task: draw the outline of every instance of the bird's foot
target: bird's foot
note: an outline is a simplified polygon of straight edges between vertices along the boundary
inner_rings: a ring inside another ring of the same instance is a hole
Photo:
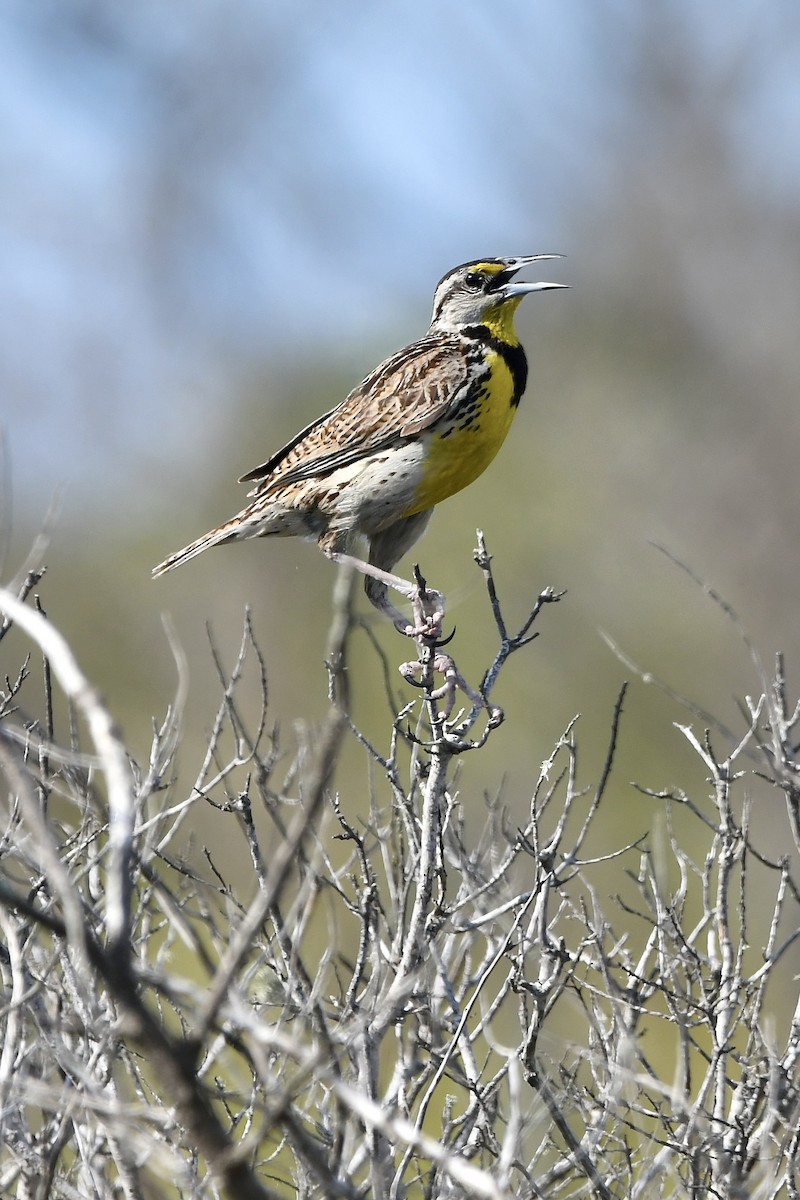
[[[429,588],[417,565],[414,565],[414,585],[408,585],[412,607],[413,625],[404,620],[402,626],[397,626],[406,636],[436,641],[440,638],[445,611],[445,599],[443,594],[435,589]]]
[[[444,678],[441,686],[429,690],[428,699],[442,701],[441,714],[446,721],[453,711],[458,691],[462,690],[473,702],[481,703],[481,699],[470,687],[464,679],[451,656],[437,651],[432,662],[433,671]],[[422,676],[426,667],[420,660],[402,663],[398,669],[405,679],[416,686],[422,687]]]
[[[428,587],[417,566],[415,566],[413,583],[351,555],[333,551],[323,550],[333,561],[356,570],[377,583],[378,587],[367,585],[367,593],[373,605],[390,618],[396,629],[405,636],[413,638],[439,639],[445,611],[444,594]],[[412,621],[389,601],[386,588],[393,588],[412,603]]]
[[[471,687],[459,670],[452,656],[437,649],[432,663],[433,671],[443,677],[441,685],[430,690],[426,695],[427,700],[441,701],[440,712],[446,723],[451,719],[459,691],[463,693],[473,705],[473,714],[482,709],[488,713],[490,730],[501,724],[504,718],[503,710],[498,706],[490,704],[486,697]],[[399,671],[407,681],[417,687],[423,688],[423,677],[426,667],[422,661],[417,660],[400,664]]]

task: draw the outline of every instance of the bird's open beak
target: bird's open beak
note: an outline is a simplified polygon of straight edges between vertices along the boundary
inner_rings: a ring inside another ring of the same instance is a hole
[[[507,297],[522,296],[533,292],[564,288],[568,289],[569,285],[558,283],[541,281],[535,282],[514,281],[513,276],[524,267],[537,261],[561,259],[564,255],[554,254],[539,254],[519,257],[508,260],[508,265],[503,273],[507,281],[503,285],[503,291]]]

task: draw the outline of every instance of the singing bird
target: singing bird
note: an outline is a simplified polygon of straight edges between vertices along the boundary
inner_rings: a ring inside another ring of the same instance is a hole
[[[240,482],[253,482],[249,503],[234,517],[164,560],[152,572],[158,577],[215,545],[271,535],[312,537],[330,560],[348,563],[366,576],[365,589],[370,601],[408,635],[421,632],[388,600],[387,585],[412,598],[417,589],[390,571],[423,533],[435,505],[472,483],[490,465],[508,433],[527,382],[527,359],[514,328],[515,311],[526,294],[565,287],[558,283],[517,281],[517,272],[533,263],[562,256],[539,254],[529,256],[479,259],[456,267],[443,277],[435,290],[431,323],[427,333],[384,361],[336,407],[311,423],[267,461],[241,477]],[[353,543],[360,537],[369,545],[367,561],[352,555]]]

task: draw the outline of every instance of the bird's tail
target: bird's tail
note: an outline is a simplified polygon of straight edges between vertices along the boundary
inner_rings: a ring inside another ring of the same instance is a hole
[[[152,569],[152,577],[155,578],[183,564],[211,547],[236,538],[236,533],[227,526],[223,526],[204,535],[168,557]]]

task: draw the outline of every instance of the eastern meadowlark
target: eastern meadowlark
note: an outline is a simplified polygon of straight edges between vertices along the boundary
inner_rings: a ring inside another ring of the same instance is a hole
[[[527,382],[527,359],[514,328],[514,315],[525,294],[566,286],[552,282],[515,282],[518,271],[532,263],[560,255],[537,255],[476,260],[454,268],[442,278],[435,292],[429,332],[382,363],[335,408],[310,424],[265,463],[242,476],[239,482],[254,481],[250,503],[229,521],[167,558],[152,573],[157,577],[214,545],[270,535],[314,537],[328,558],[351,565],[367,576],[364,589],[373,605],[390,616],[401,633],[420,633],[388,600],[387,585],[412,598],[417,589],[389,572],[423,533],[435,505],[473,482],[491,462],[507,435]],[[368,542],[367,562],[348,553],[357,534]]]

